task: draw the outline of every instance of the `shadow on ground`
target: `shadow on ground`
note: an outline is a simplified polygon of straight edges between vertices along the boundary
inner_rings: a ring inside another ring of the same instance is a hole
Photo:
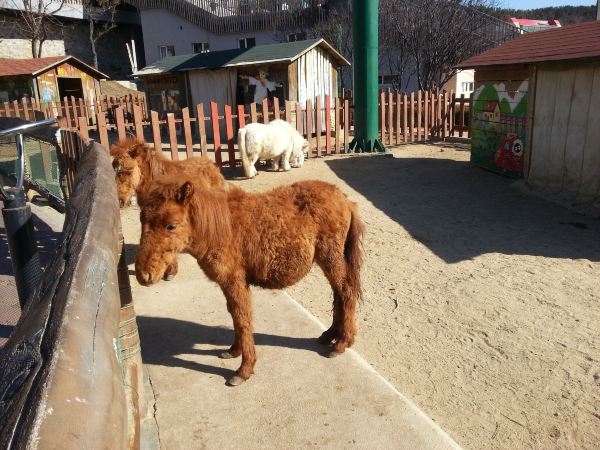
[[[561,207],[523,193],[510,186],[516,181],[473,167],[469,163],[450,159],[418,158],[362,157],[327,160],[327,165],[346,183],[404,228],[416,239],[445,261],[451,263],[470,259],[482,254],[493,253],[527,255],[600,261],[600,221],[579,215]]]
[[[136,316],[142,345],[142,354],[144,363],[148,364],[183,368],[221,376],[227,379],[233,375],[233,371],[180,358],[180,355],[208,355],[217,358],[219,354],[228,349],[234,338],[233,330],[221,327],[215,327],[171,318]],[[260,346],[275,346],[314,352],[325,357],[329,352],[327,347],[318,344],[316,338],[301,338],[258,333],[254,333],[255,345]],[[213,345],[221,348],[215,349],[199,349],[194,347],[199,345]]]

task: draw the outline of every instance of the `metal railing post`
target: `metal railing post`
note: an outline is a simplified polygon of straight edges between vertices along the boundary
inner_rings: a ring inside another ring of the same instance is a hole
[[[24,170],[25,162],[23,132],[50,125],[55,123],[56,119],[31,123],[0,131],[0,137],[16,135],[16,140],[18,155],[18,169],[16,187],[1,187],[3,205],[2,212],[16,285],[21,309],[24,309],[27,300],[39,285],[42,273],[41,265],[30,207],[27,203],[24,188]]]

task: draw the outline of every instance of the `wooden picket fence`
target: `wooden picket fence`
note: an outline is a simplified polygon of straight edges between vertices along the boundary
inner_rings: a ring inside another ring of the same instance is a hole
[[[24,98],[10,102],[4,102],[0,107],[0,117],[17,117],[27,120],[34,120],[40,117],[64,117],[68,123],[75,124],[78,117],[85,117],[89,120],[93,120],[98,113],[103,112],[108,123],[114,123],[114,110],[119,107],[123,108],[125,113],[131,115],[135,105],[140,107],[144,116],[148,114],[146,98],[142,92],[137,95],[129,95],[122,97],[118,97],[103,95],[98,97],[93,104],[81,98],[69,97],[64,97],[62,101],[52,102],[41,102],[34,98]]]
[[[128,136],[133,136],[167,152],[175,160],[201,154],[209,156],[221,167],[225,161],[229,167],[235,167],[240,161],[236,145],[237,131],[248,123],[255,122],[269,123],[273,119],[287,119],[309,142],[309,157],[318,157],[342,152],[348,148],[353,134],[353,109],[350,96],[342,98],[317,97],[303,108],[296,102],[286,101],[281,105],[276,97],[271,104],[266,99],[261,104],[239,105],[198,104],[193,108],[183,108],[180,113],[160,116],[158,112],[148,110],[144,98],[105,98],[92,107],[81,99],[65,98],[63,102],[46,105],[26,100],[4,104],[4,109],[0,108],[0,115],[18,116],[28,120],[43,117],[60,117],[63,128],[79,131],[82,137],[96,139],[105,147]],[[418,92],[409,94],[386,92],[379,92],[379,126],[382,142],[388,146],[432,140],[441,140],[451,137],[469,137],[470,98],[459,97],[447,92]]]

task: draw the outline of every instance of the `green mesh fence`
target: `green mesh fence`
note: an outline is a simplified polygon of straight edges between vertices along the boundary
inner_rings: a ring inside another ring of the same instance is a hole
[[[56,146],[52,144],[26,136],[24,137],[25,157],[25,180],[32,181],[57,197],[64,200],[63,194],[60,183],[60,173]],[[4,185],[13,185],[16,178],[17,166],[17,150],[15,136],[0,139],[0,176]]]

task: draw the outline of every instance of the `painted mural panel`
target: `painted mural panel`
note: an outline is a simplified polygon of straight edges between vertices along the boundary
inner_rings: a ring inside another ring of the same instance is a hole
[[[527,146],[527,122],[528,80],[505,82],[489,82],[479,84],[474,93],[473,102],[472,141],[471,161],[475,164],[484,168],[511,176],[519,177],[523,176],[524,153]]]

